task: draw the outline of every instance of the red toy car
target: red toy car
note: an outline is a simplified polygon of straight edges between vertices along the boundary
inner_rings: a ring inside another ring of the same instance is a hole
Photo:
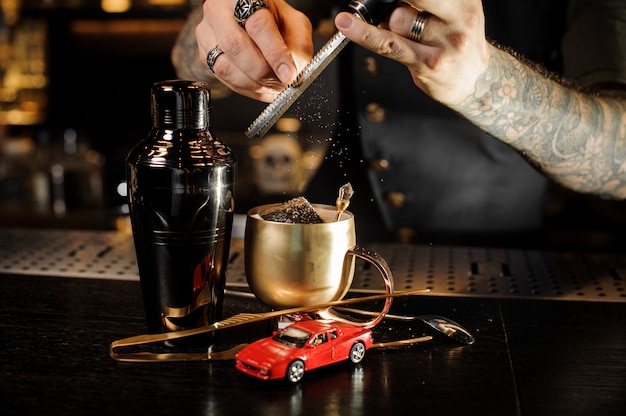
[[[322,320],[304,320],[292,324],[274,335],[254,342],[238,353],[236,357],[236,368],[245,373],[264,380],[285,378],[294,383],[300,381],[306,371],[348,359],[354,363],[359,363],[364,357],[366,351],[373,343],[372,330],[334,321]]]

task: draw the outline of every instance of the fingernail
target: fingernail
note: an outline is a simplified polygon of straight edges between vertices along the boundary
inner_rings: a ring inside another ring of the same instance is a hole
[[[340,13],[336,16],[335,23],[338,29],[349,29],[352,25],[353,21],[351,16],[347,13]]]
[[[285,83],[289,83],[292,79],[292,72],[291,68],[287,65],[286,64],[282,64],[278,67],[277,74],[277,75],[282,82]]]

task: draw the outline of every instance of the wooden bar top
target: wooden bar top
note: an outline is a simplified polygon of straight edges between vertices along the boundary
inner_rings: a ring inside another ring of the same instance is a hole
[[[392,314],[440,314],[456,320],[473,333],[477,341],[472,345],[460,345],[440,337],[419,345],[369,351],[361,364],[355,365],[345,362],[307,373],[299,384],[259,381],[235,370],[233,361],[162,363],[121,363],[109,358],[109,345],[114,340],[146,332],[139,283],[134,281],[0,274],[0,298],[2,349],[0,356],[2,411],[4,415],[46,414],[51,415],[255,415],[412,415],[622,415],[626,406],[626,303],[472,297],[420,296],[395,299]],[[385,320],[376,330],[376,337],[388,338],[433,334],[420,323],[392,323]],[[262,307],[253,300],[230,296],[226,297],[225,316]]]

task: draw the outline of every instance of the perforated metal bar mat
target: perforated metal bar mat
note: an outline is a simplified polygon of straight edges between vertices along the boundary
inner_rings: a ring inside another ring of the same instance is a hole
[[[139,280],[132,236],[128,234],[115,232],[72,231],[60,230],[0,229],[0,273],[70,277],[103,278],[125,280]]]
[[[379,253],[390,264],[397,290],[429,288],[429,295],[449,296],[525,298],[619,302],[626,302],[626,254],[606,253],[565,253],[489,248],[379,244],[368,247]],[[139,280],[131,234],[116,232],[14,229],[0,229],[0,273],[87,278]],[[243,244],[241,240],[233,240],[226,284],[235,288],[246,288],[243,260]],[[359,259],[352,288],[366,291],[381,291],[383,287],[378,272]]]

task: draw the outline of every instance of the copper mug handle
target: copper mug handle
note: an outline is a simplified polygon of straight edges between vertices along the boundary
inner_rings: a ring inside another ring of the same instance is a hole
[[[391,270],[387,262],[380,255],[373,251],[359,246],[355,246],[346,252],[344,260],[344,264],[349,265],[353,261],[352,257],[363,259],[373,265],[377,270],[381,276],[385,285],[386,294],[392,294],[394,291],[394,283]],[[392,302],[392,297],[386,297],[385,303],[381,312],[371,320],[364,322],[349,319],[339,316],[332,312],[332,307],[326,308],[319,311],[318,314],[322,319],[329,319],[365,328],[371,328],[377,325],[385,316],[389,312]],[[344,267],[345,274],[351,267]]]

